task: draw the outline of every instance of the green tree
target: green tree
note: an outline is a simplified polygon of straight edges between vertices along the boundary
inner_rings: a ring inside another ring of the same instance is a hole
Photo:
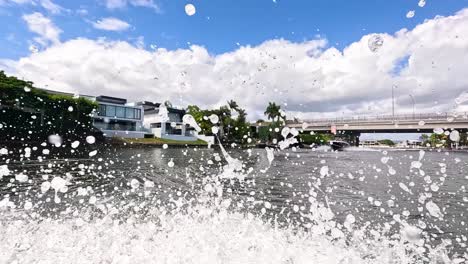
[[[4,129],[0,129],[0,138],[11,140],[44,140],[48,135],[57,134],[65,138],[80,138],[90,134],[98,134],[97,130],[93,128],[93,124],[91,114],[97,107],[96,103],[84,98],[73,98],[72,96],[52,94],[40,89],[35,88],[32,82],[17,79],[16,77],[8,76],[2,71],[0,71],[0,123]]]
[[[333,135],[329,134],[316,133],[314,134],[300,134],[299,137],[301,143],[309,145],[315,144],[313,145],[322,145],[327,144],[333,139]]]
[[[187,113],[192,115],[202,129],[201,133],[208,135],[212,135],[211,129],[214,125],[206,118],[215,113],[219,118],[219,122],[218,126],[222,129],[223,133],[218,134],[218,135],[223,143],[231,142],[244,143],[245,140],[244,135],[249,135],[250,129],[250,125],[247,121],[247,114],[245,110],[240,108],[235,101],[231,100],[228,104],[217,109],[203,110],[196,106],[192,105],[187,108]],[[238,114],[237,118],[233,118],[230,110],[235,110]]]
[[[278,120],[278,117],[281,117],[281,107],[275,103],[270,101],[264,113],[267,117],[270,120],[274,121]]]
[[[382,139],[384,140],[379,140],[378,143],[382,145],[393,146],[395,145],[395,142],[391,141],[393,140],[387,139]]]
[[[235,100],[231,100],[227,102],[228,105],[230,109],[237,111],[239,107],[237,103],[238,102],[233,101]]]

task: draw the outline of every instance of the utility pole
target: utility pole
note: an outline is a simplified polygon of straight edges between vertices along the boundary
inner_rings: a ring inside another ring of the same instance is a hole
[[[412,100],[413,106],[413,119],[415,119],[415,101],[413,95],[409,94],[409,95]]]
[[[394,105],[394,89],[396,85],[392,85],[392,116],[393,120],[395,120],[395,116]]]

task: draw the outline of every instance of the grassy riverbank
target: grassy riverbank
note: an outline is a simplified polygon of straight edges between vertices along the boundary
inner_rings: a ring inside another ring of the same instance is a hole
[[[165,144],[169,146],[208,146],[207,142],[203,141],[199,139],[195,141],[179,141],[166,139],[156,138],[125,138],[117,140],[122,143],[133,144],[142,145],[146,145],[161,146]],[[113,139],[114,143],[115,139]]]

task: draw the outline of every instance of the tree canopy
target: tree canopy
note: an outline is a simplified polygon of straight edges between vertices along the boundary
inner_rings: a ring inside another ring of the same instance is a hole
[[[71,96],[47,93],[49,92],[34,87],[32,82],[21,80],[12,76],[8,76],[2,71],[0,71],[0,122],[1,126],[0,133],[3,139],[14,140],[38,140],[43,139],[52,134],[58,134],[63,137],[78,138],[97,131],[93,128],[91,112],[98,107],[96,103],[84,98],[75,98]]]
[[[237,102],[231,100],[226,103],[228,104],[215,109],[200,109],[200,107],[193,105],[188,106],[187,113],[193,116],[202,130],[201,133],[207,135],[212,135],[212,126],[219,126],[219,133],[216,135],[224,142],[230,142],[245,143],[246,138],[244,136],[250,134],[250,126],[247,120],[247,115],[246,111],[238,106]],[[219,124],[212,124],[208,117],[213,114],[217,115],[219,118]],[[231,109],[237,112],[237,117],[233,117]]]

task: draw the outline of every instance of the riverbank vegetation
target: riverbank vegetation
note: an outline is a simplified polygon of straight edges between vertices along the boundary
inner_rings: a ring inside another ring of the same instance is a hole
[[[320,134],[317,133],[313,134],[300,134],[299,137],[299,142],[303,144],[312,145],[322,145],[327,144],[333,139],[333,135],[329,134]]]
[[[378,140],[378,142],[380,145],[391,146],[395,146],[395,142],[389,139],[385,139],[381,140]]]
[[[88,135],[92,135],[98,138],[103,134],[93,127],[91,114],[97,107],[96,103],[84,98],[74,98],[73,96],[52,94],[35,87],[32,82],[18,79],[12,76],[8,76],[2,71],[0,71],[0,138],[6,141],[44,141],[48,136],[56,134],[65,139],[71,139],[84,138]]]
[[[468,141],[466,133],[459,133],[459,139],[460,140],[456,141],[451,140],[450,135],[451,134],[439,133],[434,133],[430,134],[425,134],[421,135],[421,139],[423,143],[423,146],[430,147],[435,147],[439,148],[441,147],[446,148],[450,148],[454,146],[455,145],[464,146],[468,145]]]
[[[208,136],[216,134],[218,135],[222,143],[232,143],[243,144],[248,143],[248,139],[250,134],[250,124],[246,121],[247,114],[245,110],[239,107],[235,101],[231,100],[227,102],[227,104],[215,109],[202,109],[198,106],[194,105],[189,105],[187,109],[187,113],[193,116],[195,120],[201,129],[200,133]],[[213,118],[209,117],[213,115],[217,116],[218,122],[214,122]]]
[[[82,139],[89,135],[93,135],[99,140],[103,140],[102,132],[93,127],[92,113],[98,107],[97,103],[82,97],[76,97],[65,94],[50,93],[45,90],[34,87],[32,82],[19,79],[13,76],[8,76],[0,70],[0,140],[9,141],[33,141],[42,142],[52,135],[59,135],[63,140]],[[279,142],[282,138],[280,131],[285,126],[286,116],[280,105],[270,101],[264,113],[268,121],[260,120],[255,124],[250,124],[247,120],[246,110],[240,107],[235,100],[229,100],[226,104],[214,109],[203,109],[195,105],[188,106],[187,113],[192,115],[201,128],[201,134],[208,135],[217,135],[223,144],[251,145],[258,143],[266,143]],[[207,143],[200,140],[193,142],[168,140],[155,138],[153,139],[135,139],[131,141],[139,144],[202,145]],[[298,139],[302,144],[327,144],[330,139],[330,135],[316,134],[318,135],[301,134]],[[212,120],[211,116],[216,116],[218,120]]]

